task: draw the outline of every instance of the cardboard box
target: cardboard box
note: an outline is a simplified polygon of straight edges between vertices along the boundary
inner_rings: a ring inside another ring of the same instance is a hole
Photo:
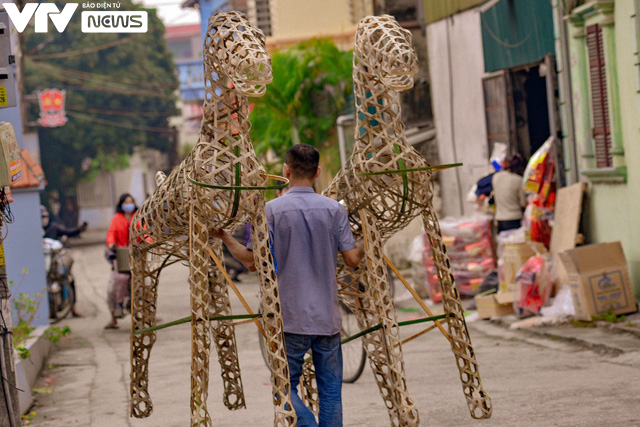
[[[620,242],[612,242],[585,246],[559,253],[560,259],[567,274],[567,279],[570,286],[577,319],[591,321],[591,317],[606,313],[610,309],[612,313],[617,315],[630,313],[636,311],[636,304],[632,291],[626,260]]]
[[[479,317],[482,319],[487,319],[494,316],[502,316],[514,313],[513,306],[511,303],[503,304],[497,303],[496,294],[490,294],[488,295],[479,295],[475,296],[475,301]]]
[[[528,243],[510,244],[505,244],[503,249],[502,256],[503,265],[502,270],[502,274],[505,280],[500,282],[500,292],[512,292],[514,288],[515,277],[519,270],[531,256],[538,254],[543,254],[547,252],[543,244],[539,242],[526,242]]]

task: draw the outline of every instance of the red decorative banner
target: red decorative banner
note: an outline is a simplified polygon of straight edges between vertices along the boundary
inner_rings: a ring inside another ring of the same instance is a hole
[[[52,89],[37,91],[40,108],[40,117],[37,122],[44,127],[59,127],[64,125],[68,120],[65,113],[65,101],[66,91],[64,90]]]

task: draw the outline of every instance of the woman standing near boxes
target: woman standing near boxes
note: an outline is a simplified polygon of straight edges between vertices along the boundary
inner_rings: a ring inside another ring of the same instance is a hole
[[[122,194],[116,206],[116,212],[112,220],[106,236],[106,245],[109,251],[108,259],[112,264],[112,273],[107,292],[107,300],[111,316],[111,321],[105,327],[105,329],[118,329],[117,319],[124,317],[124,302],[129,292],[130,278],[130,274],[128,271],[128,263],[125,267],[125,257],[128,262],[129,233],[129,228],[133,217],[138,208],[133,197],[129,193]],[[117,258],[121,260],[119,267]],[[115,255],[120,251],[120,256]]]
[[[520,154],[515,154],[511,159],[506,162],[504,170],[495,173],[492,178],[492,184],[496,209],[495,218],[497,225],[497,232],[520,228],[523,215],[523,210],[526,205],[526,200],[522,182],[522,176],[526,164],[523,158]]]

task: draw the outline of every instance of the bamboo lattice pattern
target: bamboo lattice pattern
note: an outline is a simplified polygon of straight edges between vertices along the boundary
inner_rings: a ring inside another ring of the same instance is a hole
[[[398,92],[411,88],[418,64],[410,32],[404,29],[390,15],[363,18],[356,31],[353,74],[357,121],[354,148],[348,162],[324,192],[327,196],[344,201],[348,209],[353,233],[364,237],[366,246],[366,269],[353,270],[340,265],[338,271],[341,299],[356,316],[361,330],[382,322],[385,327],[363,338],[373,372],[393,425],[419,425],[419,416],[407,389],[395,307],[388,288],[388,281],[382,248],[386,240],[420,214],[431,245],[442,289],[445,314],[450,315],[447,324],[466,399],[473,418],[489,418],[491,414],[491,400],[482,388],[477,364],[467,329],[459,296],[454,283],[449,261],[432,204],[433,188],[432,171],[419,169],[429,166],[421,155],[412,148],[405,139]],[[309,381],[305,380],[305,387],[312,387]]]
[[[269,246],[269,235],[264,210],[265,199],[259,187],[265,187],[267,179],[265,172],[258,161],[249,137],[250,126],[248,97],[262,96],[272,79],[271,63],[265,49],[264,35],[237,12],[217,13],[209,19],[204,45],[205,100],[199,141],[181,164],[166,177],[157,175],[158,188],[139,210],[131,227],[132,303],[132,332],[154,326],[156,322],[157,280],[162,267],[153,269],[149,260],[175,258],[188,262],[190,267],[192,356],[191,375],[191,425],[211,425],[211,418],[207,410],[210,345],[213,337],[221,367],[224,390],[223,402],[230,410],[245,407],[245,402],[236,347],[234,327],[230,321],[217,321],[211,328],[210,315],[231,315],[228,292],[222,276],[211,263],[206,247],[211,246],[218,258],[222,259],[221,244],[209,238],[209,230],[222,229],[231,232],[251,220],[255,261],[260,279],[262,312],[272,376],[275,425],[293,425],[297,420],[290,399],[290,385],[275,272]],[[148,390],[148,368],[149,356],[156,337],[153,331],[131,337],[131,414],[137,418],[151,415],[152,405]]]

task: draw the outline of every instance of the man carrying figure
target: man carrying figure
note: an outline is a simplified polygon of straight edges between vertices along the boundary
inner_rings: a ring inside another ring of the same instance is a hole
[[[304,405],[297,392],[305,354],[308,349],[312,351],[319,396],[319,426],[342,426],[342,401],[341,396],[342,378],[341,323],[336,276],[337,253],[341,253],[347,265],[356,268],[364,255],[362,241],[355,242],[350,229],[346,209],[334,200],[315,193],[312,187],[315,180],[320,174],[318,150],[307,144],[295,144],[285,155],[284,176],[291,181],[286,194],[265,204],[273,254],[277,264],[277,278],[283,317],[285,341],[292,391],[292,402],[298,418],[298,426],[317,426],[313,412]],[[231,254],[251,270],[255,270],[253,252],[224,231],[216,230],[211,234],[223,240]]]

